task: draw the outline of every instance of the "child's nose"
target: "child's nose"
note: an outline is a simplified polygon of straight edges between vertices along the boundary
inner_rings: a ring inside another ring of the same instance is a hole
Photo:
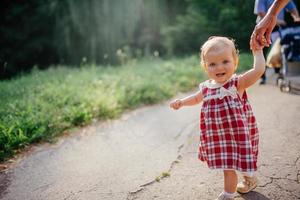
[[[216,68],[217,70],[222,69],[224,66],[224,64],[222,63],[218,64],[217,63]]]

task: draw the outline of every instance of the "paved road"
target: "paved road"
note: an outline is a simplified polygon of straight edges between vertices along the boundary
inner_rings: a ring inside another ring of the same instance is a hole
[[[70,137],[63,138],[55,146],[43,145],[38,147],[28,156],[23,159],[14,167],[0,174],[0,200],[7,200],[40,200],[77,199],[102,200],[147,199],[167,200],[214,199],[222,189],[222,172],[208,170],[205,165],[197,160],[198,128],[198,118],[200,106],[189,108],[185,108],[179,111],[170,111],[167,102],[159,105],[146,107],[124,114],[120,120],[98,123],[77,131]],[[247,195],[235,197],[238,199],[272,199],[287,200],[300,199],[300,96],[281,93],[275,86],[267,85],[262,87],[256,86],[250,90],[251,102],[258,120],[260,129],[259,186],[255,191]],[[169,172],[170,177],[162,178],[160,182],[152,181],[164,172]]]
[[[240,200],[244,199],[247,200],[293,200],[300,199],[300,96],[281,93],[275,86],[269,85],[264,86],[256,86],[250,91],[251,101],[259,123],[260,135],[260,146],[258,174],[260,183],[258,187],[252,192],[246,195],[236,195],[235,199]],[[222,172],[210,170],[202,163],[197,160],[197,155],[198,135],[196,130],[190,134],[187,145],[181,151],[181,158],[178,163],[174,164],[170,172],[171,176],[160,181],[144,187],[140,192],[130,195],[127,199],[144,200],[164,200],[168,199],[177,200],[212,200],[221,192],[223,187]]]
[[[200,106],[175,112],[169,109],[167,102],[159,105],[145,107],[123,115],[121,119],[102,123],[97,123],[76,132],[70,137],[66,137],[62,139],[55,145],[43,145],[38,147],[28,156],[20,161],[15,167],[0,174],[0,200],[59,200],[63,199],[102,200],[122,200],[127,198],[129,192],[133,192],[139,190],[140,186],[152,181],[163,173],[169,170],[170,164],[177,159],[178,153],[187,139],[187,137],[193,128],[197,126]]]

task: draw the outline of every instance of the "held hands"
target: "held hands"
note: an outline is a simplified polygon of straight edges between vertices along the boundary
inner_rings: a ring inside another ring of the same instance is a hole
[[[175,100],[170,103],[170,107],[176,110],[177,110],[183,106],[182,100],[178,99]]]
[[[277,22],[277,18],[275,15],[267,14],[255,27],[255,28],[251,36],[250,45],[250,47],[253,51],[263,49],[261,48],[265,46],[268,47],[271,43],[271,34]]]
[[[266,38],[264,37],[266,36],[262,36],[259,41],[256,36],[257,36],[254,32],[251,36],[250,43],[250,48],[253,52],[255,51],[262,50],[265,46],[269,46],[269,45]]]

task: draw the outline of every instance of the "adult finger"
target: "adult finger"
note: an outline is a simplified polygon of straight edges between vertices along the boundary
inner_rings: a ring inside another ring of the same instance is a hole
[[[268,47],[271,43],[271,34],[272,32],[269,28],[266,32],[265,36],[268,44]]]
[[[262,44],[263,31],[262,33],[261,31],[257,33],[256,36],[256,40],[261,46]]]

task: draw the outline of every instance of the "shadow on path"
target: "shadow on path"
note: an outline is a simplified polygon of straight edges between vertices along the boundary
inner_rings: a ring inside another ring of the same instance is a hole
[[[241,195],[241,197],[240,195],[241,199],[248,200],[271,200],[262,194],[258,192],[254,191],[253,191],[247,194]]]

